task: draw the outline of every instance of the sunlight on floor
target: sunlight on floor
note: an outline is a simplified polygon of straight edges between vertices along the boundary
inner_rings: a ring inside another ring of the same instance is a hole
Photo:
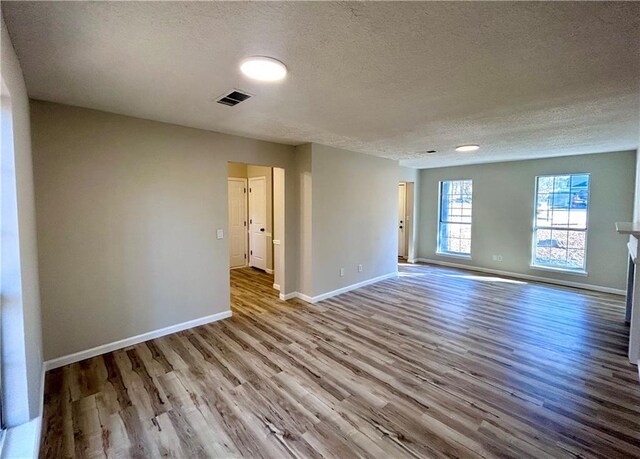
[[[517,284],[524,285],[528,284],[528,282],[511,279],[502,278],[498,277],[494,277],[475,275],[454,275],[444,274],[445,277],[451,277],[458,278],[488,282],[497,282]]]

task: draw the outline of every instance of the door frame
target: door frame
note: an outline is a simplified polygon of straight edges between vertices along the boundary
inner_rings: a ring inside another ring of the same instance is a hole
[[[400,188],[403,187],[404,191],[403,201],[404,211],[402,217],[402,223],[398,222],[398,225],[403,225],[403,234],[404,236],[403,241],[398,240],[398,247],[400,247],[402,241],[402,255],[398,252],[398,258],[408,258],[409,255],[408,250],[408,243],[409,237],[407,216],[408,212],[407,206],[408,200],[408,186],[407,182],[401,181],[398,185],[398,193],[400,193]],[[398,231],[398,239],[400,239],[400,231]],[[400,208],[397,216],[400,217]],[[399,226],[397,230],[400,230]]]
[[[415,263],[415,259],[417,255],[417,225],[419,209],[417,202],[417,189],[418,182],[402,180],[400,182],[406,185],[406,197],[405,220],[405,239],[406,261],[409,263]]]
[[[247,192],[245,192],[244,215],[244,220],[248,223],[248,218],[249,210],[248,205],[248,183],[247,178],[237,177],[228,177],[228,182],[233,181],[239,182],[243,183],[244,187]],[[230,266],[230,269],[236,269],[243,268],[249,266],[249,228],[248,224],[245,226],[244,237],[244,249],[245,261],[244,265],[233,267]],[[229,236],[230,238],[229,224],[229,220],[227,215],[227,231],[229,231]],[[231,249],[229,244],[229,258],[230,260]],[[227,195],[227,202],[229,202],[229,195]]]

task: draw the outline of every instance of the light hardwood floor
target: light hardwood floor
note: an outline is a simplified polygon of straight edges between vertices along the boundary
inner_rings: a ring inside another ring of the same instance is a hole
[[[296,301],[280,302],[271,288],[272,277],[250,269],[232,271],[233,317],[48,372],[41,457],[275,457],[518,457],[640,457],[640,388],[636,369],[625,359],[628,328],[623,324],[623,297],[505,279],[457,270],[423,265],[401,267],[401,276],[312,305]]]

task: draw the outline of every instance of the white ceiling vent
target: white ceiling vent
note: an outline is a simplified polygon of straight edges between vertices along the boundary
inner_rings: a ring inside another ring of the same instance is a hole
[[[217,103],[229,106],[234,106],[252,97],[252,95],[237,89],[235,89],[230,92],[218,98]]]

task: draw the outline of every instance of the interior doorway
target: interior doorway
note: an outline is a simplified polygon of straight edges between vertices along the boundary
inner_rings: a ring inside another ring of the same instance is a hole
[[[398,231],[398,257],[400,261],[413,263],[415,262],[416,238],[414,221],[417,210],[415,204],[414,192],[415,188],[413,182],[400,181],[398,187],[398,213],[397,217]]]
[[[403,259],[407,258],[407,239],[406,224],[407,196],[406,183],[400,182],[398,190],[398,257]]]
[[[284,169],[273,167],[230,162],[228,166],[228,202],[229,266],[231,270],[244,270],[241,276],[245,280],[253,274],[264,284],[265,274],[271,278],[270,283],[273,289],[279,290],[284,281]]]

